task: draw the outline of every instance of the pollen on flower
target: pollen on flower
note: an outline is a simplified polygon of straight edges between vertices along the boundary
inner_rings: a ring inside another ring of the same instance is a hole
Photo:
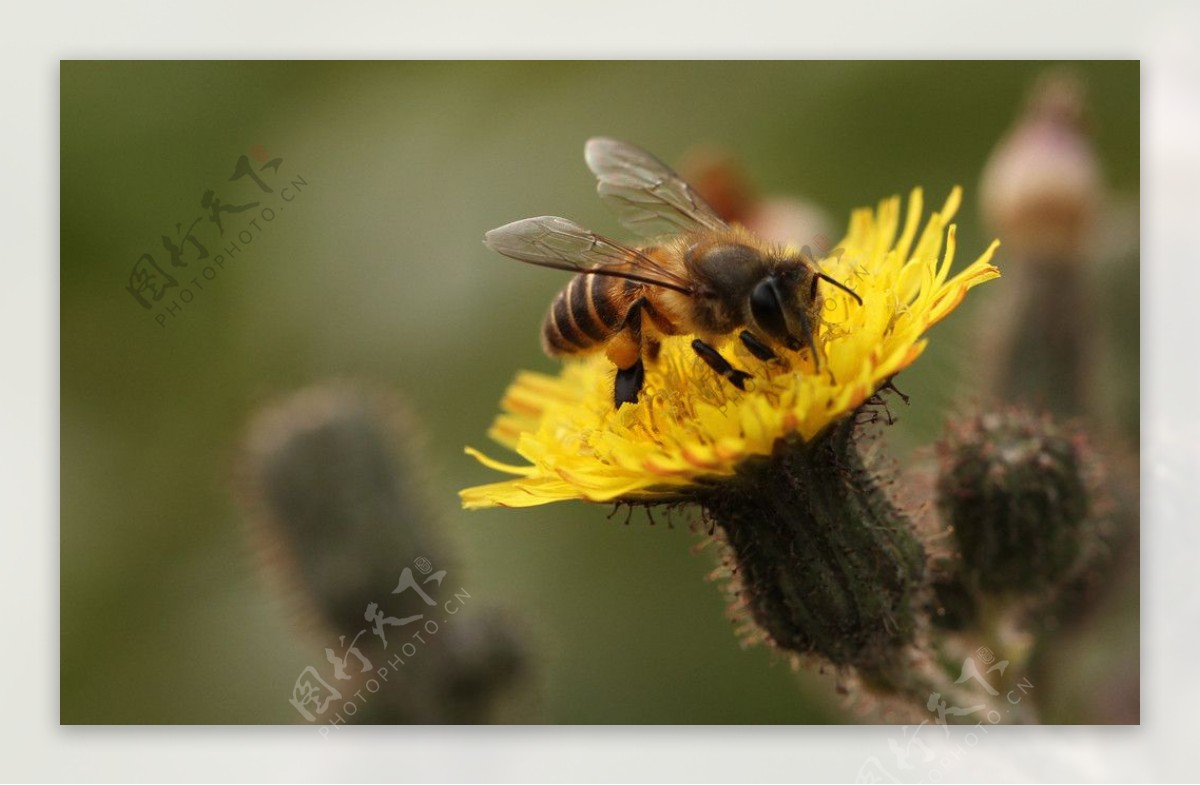
[[[657,360],[648,363],[640,401],[614,409],[612,398],[614,368],[603,354],[565,363],[558,376],[521,371],[505,394],[489,437],[526,461],[519,466],[497,461],[474,449],[466,451],[489,468],[511,475],[510,479],[461,491],[465,508],[533,506],[573,498],[596,502],[669,500],[688,497],[695,489],[731,476],[746,458],[770,454],[778,440],[793,437],[808,441],[867,401],[894,375],[914,362],[926,348],[926,331],[955,309],[971,287],[1000,275],[990,263],[997,242],[955,276],[949,275],[956,249],[955,226],[949,223],[961,201],[957,187],[921,231],[922,191],[914,190],[903,215],[899,196],[882,201],[875,210],[862,208],[852,213],[847,234],[830,255],[817,261],[822,271],[852,288],[864,300],[861,306],[834,286],[825,289],[822,321],[817,338],[821,369],[806,355],[791,354],[781,362],[756,361],[733,337],[717,348],[754,374],[744,393],[713,374],[691,350],[692,335],[665,338]]]

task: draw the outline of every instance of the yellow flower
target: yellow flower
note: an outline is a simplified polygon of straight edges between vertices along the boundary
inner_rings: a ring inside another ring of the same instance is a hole
[[[825,287],[823,323],[818,339],[822,360],[819,373],[808,358],[769,364],[756,360],[733,338],[717,347],[755,375],[743,393],[706,368],[690,347],[692,336],[665,338],[657,361],[646,363],[645,384],[638,403],[614,408],[612,401],[614,367],[602,353],[565,364],[558,377],[522,371],[507,391],[489,437],[525,458],[527,465],[508,465],[467,447],[468,453],[490,468],[513,475],[513,479],[463,490],[460,494],[465,508],[524,507],[571,499],[599,502],[686,499],[690,489],[733,475],[741,462],[752,456],[769,455],[778,440],[795,435],[807,441],[866,402],[891,377],[914,362],[926,346],[925,332],[957,307],[971,287],[1000,275],[990,263],[997,241],[955,277],[948,275],[955,252],[955,226],[949,223],[960,203],[961,191],[955,187],[940,212],[934,213],[918,236],[922,207],[922,191],[914,189],[902,225],[900,197],[883,200],[876,210],[854,210],[847,233],[835,252],[817,262],[823,271],[854,289],[863,298],[862,306],[835,287]]]

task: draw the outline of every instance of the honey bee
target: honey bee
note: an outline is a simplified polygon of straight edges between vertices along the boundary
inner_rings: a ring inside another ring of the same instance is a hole
[[[485,233],[485,245],[503,255],[526,263],[578,273],[554,298],[542,328],[542,348],[552,357],[582,355],[603,349],[616,368],[614,406],[636,402],[646,374],[642,357],[656,358],[662,336],[693,334],[692,349],[712,370],[743,391],[752,374],[734,367],[712,344],[736,332],[751,355],[765,362],[778,359],[777,350],[810,351],[815,367],[820,368],[815,338],[822,302],[817,282],[824,281],[846,292],[861,305],[862,299],[845,285],[823,273],[807,255],[767,243],[739,225],[729,225],[669,166],[637,146],[607,138],[592,138],[585,144],[585,161],[598,180],[597,192],[616,212],[623,226],[649,239],[648,244],[628,248],[562,217],[544,216],[520,220]]]

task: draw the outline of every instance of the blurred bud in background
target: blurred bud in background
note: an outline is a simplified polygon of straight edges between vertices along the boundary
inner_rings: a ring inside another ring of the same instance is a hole
[[[947,437],[938,445],[941,467],[936,499],[944,521],[951,526],[961,560],[962,576],[970,591],[989,598],[1030,602],[1042,609],[1050,606],[1091,567],[1099,551],[1105,505],[1100,469],[1083,433],[1017,407],[983,414],[955,424]]]
[[[1136,442],[1138,431],[1138,228],[1136,200],[1124,202],[1109,190],[1094,141],[1083,82],[1071,72],[1054,69],[1035,81],[1011,128],[995,147],[981,175],[980,191],[982,219],[1002,242],[997,262],[1004,277],[979,320],[979,396],[988,412],[952,433],[942,452],[949,465],[943,480],[941,507],[963,548],[964,567],[977,590],[998,591],[1006,585],[1050,593],[1027,626],[1041,630],[1029,665],[1035,681],[1048,686],[1043,694],[1046,722],[1077,722],[1081,716],[1105,716],[1110,723],[1138,721],[1137,650],[1139,502]],[[1082,649],[1104,653],[1091,670],[1123,685],[1109,705],[1087,705],[1078,662],[1066,653]],[[1083,493],[1082,476],[1105,476],[1102,498],[1091,492],[1088,509],[1060,503]],[[954,490],[954,483],[973,478],[974,495]],[[1061,516],[1036,511],[1052,498]],[[1097,509],[1104,513],[1105,523],[1092,525]],[[980,585],[991,576],[1001,585]]]
[[[1062,417],[1096,411],[1097,330],[1089,271],[1088,242],[1103,195],[1102,176],[1086,121],[1085,91],[1080,81],[1067,72],[1051,72],[1036,82],[1012,129],[997,145],[984,169],[980,186],[982,215],[989,229],[1001,240],[1000,266],[1007,281],[988,315],[983,356],[990,358],[983,395],[994,400],[1039,405]]]
[[[422,479],[421,452],[409,414],[394,396],[347,382],[307,388],[258,413],[248,433],[237,478],[242,503],[265,567],[298,612],[312,636],[313,665],[335,692],[362,695],[348,721],[384,723],[476,723],[491,720],[497,698],[516,680],[524,659],[509,616],[468,605],[448,622],[440,603],[469,585],[436,536],[441,516],[427,500]],[[334,716],[316,717],[322,703],[304,707],[319,722]]]
[[[724,220],[742,224],[761,237],[772,242],[814,247],[817,251],[832,249],[833,220],[822,208],[801,198],[786,196],[761,197],[748,181],[741,166],[731,154],[714,147],[697,147],[686,153],[679,167],[680,173]]]
[[[1101,170],[1091,141],[1083,83],[1069,72],[1052,72],[1043,76],[1034,86],[1014,126],[994,150],[984,170],[981,182],[981,205],[990,229],[1001,236],[1007,251],[1029,263],[1059,265],[1079,262],[1086,245],[1087,233],[1093,228],[1102,194]]]

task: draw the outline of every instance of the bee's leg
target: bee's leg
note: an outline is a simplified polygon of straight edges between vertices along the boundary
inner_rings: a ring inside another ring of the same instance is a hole
[[[715,348],[699,339],[694,339],[691,345],[694,351],[718,374],[724,377],[740,390],[745,390],[745,381],[753,376],[749,373],[735,369]]]
[[[644,382],[644,365],[640,357],[631,367],[623,369],[618,369],[614,387],[614,405],[618,408],[624,403],[636,403],[641,388]]]
[[[778,358],[774,351],[768,346],[748,331],[743,330],[739,336],[741,341],[750,352],[758,359],[764,361],[770,361]]]
[[[642,360],[642,313],[646,303],[644,299],[639,299],[631,305],[622,324],[622,328],[609,342],[606,348],[606,353],[609,358],[618,368],[614,388],[614,404],[618,408],[624,403],[635,403],[644,381],[645,372]]]

